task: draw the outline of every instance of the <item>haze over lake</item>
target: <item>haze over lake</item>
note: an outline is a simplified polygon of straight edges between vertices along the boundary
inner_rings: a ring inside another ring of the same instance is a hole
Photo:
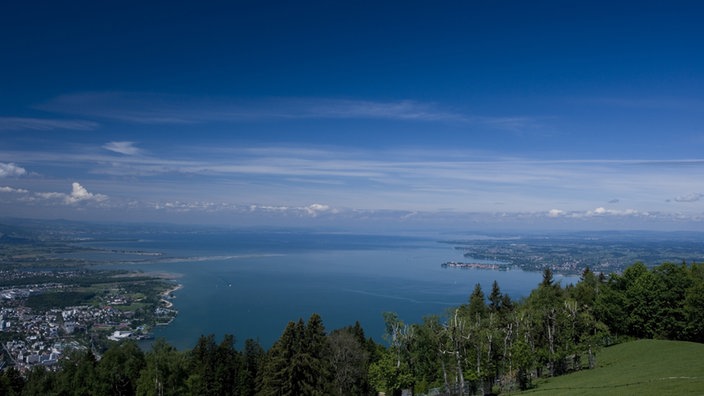
[[[541,280],[541,274],[519,270],[500,271],[441,268],[442,262],[463,260],[462,253],[449,244],[439,243],[437,237],[410,237],[300,232],[221,232],[211,233],[133,235],[134,239],[88,243],[92,247],[102,247],[120,252],[108,254],[91,254],[92,258],[119,259],[130,262],[110,265],[135,270],[167,272],[179,275],[177,281],[184,286],[176,295],[174,303],[180,314],[170,325],[157,328],[154,336],[162,337],[179,348],[191,348],[200,335],[212,333],[219,337],[232,332],[241,343],[247,338],[258,339],[267,348],[279,337],[288,321],[306,318],[315,312],[321,315],[328,330],[360,322],[369,336],[381,342],[384,328],[382,312],[394,311],[406,322],[420,322],[424,316],[433,314],[442,315],[447,309],[466,302],[475,284],[480,282],[487,295],[496,279],[502,290],[513,298],[525,297]],[[144,252],[163,253],[159,256],[147,256]],[[142,254],[129,254],[122,251],[138,252]]]

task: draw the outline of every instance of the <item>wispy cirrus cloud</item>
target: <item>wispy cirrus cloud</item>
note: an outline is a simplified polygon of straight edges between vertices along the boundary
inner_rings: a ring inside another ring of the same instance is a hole
[[[583,99],[582,101],[589,103],[616,107],[641,109],[685,110],[694,110],[698,111],[704,107],[704,101],[695,99],[691,99],[671,97],[641,97],[637,98],[619,97],[604,97],[600,98]]]
[[[280,205],[252,204],[246,205],[223,202],[205,201],[158,201],[150,204],[157,210],[184,213],[190,212],[223,213],[269,214],[286,216],[315,218],[324,215],[334,215],[342,213],[350,213],[350,210],[343,210],[326,205],[318,203],[302,206]]]
[[[570,202],[565,211],[604,203],[614,196],[624,197],[620,201],[610,200],[609,204],[624,212],[621,201],[634,205],[641,211],[655,210],[665,201],[667,192],[692,187],[692,181],[704,176],[702,167],[678,160],[657,162],[598,160],[576,161],[549,161],[520,159],[473,160],[443,157],[441,152],[434,158],[413,158],[397,153],[352,153],[341,151],[322,151],[275,148],[270,151],[260,148],[254,151],[244,150],[223,156],[216,149],[207,161],[197,160],[161,162],[153,159],[122,158],[94,169],[93,172],[128,177],[136,175],[196,175],[203,180],[226,180],[252,186],[245,194],[256,194],[266,186],[268,194],[277,188],[285,189],[287,198],[295,191],[318,194],[326,201],[341,205],[371,209],[375,206],[382,208],[396,207],[411,210],[429,210],[442,207],[464,210],[492,211],[498,209],[497,202],[505,202],[504,207],[516,210],[536,210],[542,206]],[[617,213],[592,210],[594,216]],[[201,153],[209,152],[200,148]]]
[[[23,130],[40,131],[63,130],[90,131],[97,129],[100,125],[96,122],[85,120],[71,120],[61,119],[39,118],[5,117],[0,117],[0,131],[19,131]]]
[[[685,203],[697,202],[704,198],[704,194],[698,193],[693,193],[682,196],[679,196],[672,199],[676,202]]]
[[[515,130],[535,123],[536,119],[522,116],[490,117],[471,114],[441,107],[436,104],[409,100],[383,101],[353,99],[280,97],[250,99],[214,98],[201,98],[186,96],[129,92],[89,92],[59,96],[36,107],[43,110],[86,117],[109,119],[132,123],[147,124],[194,124],[212,122],[235,122],[259,120],[334,119],[371,119],[405,121],[468,123],[485,125],[493,128]]]
[[[254,203],[261,213],[284,213],[323,217],[335,214],[335,208],[351,208],[369,211],[394,209],[409,212],[430,212],[448,209],[455,212],[510,213],[543,213],[546,219],[567,219],[643,218],[646,214],[673,210],[671,191],[704,191],[704,161],[698,159],[654,160],[547,160],[491,156],[484,153],[449,153],[443,150],[425,150],[421,156],[416,150],[353,150],[343,147],[248,146],[242,147],[210,146],[204,145],[161,148],[155,145],[146,153],[133,142],[116,140],[99,146],[72,146],[70,152],[0,152],[0,157],[18,161],[20,157],[37,169],[44,169],[41,180],[22,179],[22,188],[49,181],[50,174],[59,169],[67,175],[50,181],[57,186],[65,176],[79,179],[101,192],[104,196],[76,187],[70,193],[50,192],[35,196],[59,204],[99,202],[110,206],[119,205],[119,199],[129,199],[133,202],[163,202],[158,206],[164,210],[216,212]],[[700,206],[695,203],[677,208],[689,216],[695,215]],[[681,196],[678,201],[694,202],[695,196]],[[5,200],[22,198],[8,193]]]
[[[317,99],[295,99],[289,102],[292,109],[299,117],[312,118],[361,118],[429,121],[468,121],[467,117],[459,113],[443,110],[432,104],[422,103],[416,101],[406,100],[390,102],[367,101],[361,100]]]
[[[446,200],[448,196],[469,197],[497,195],[491,202],[511,202],[518,198],[510,196],[512,191],[522,191],[524,201],[530,195],[551,200],[557,196],[600,204],[617,195],[625,203],[648,196],[661,203],[668,199],[665,192],[696,188],[704,189],[704,160],[536,160],[520,158],[484,158],[471,155],[449,155],[443,151],[426,150],[421,158],[416,152],[352,150],[345,148],[249,147],[231,148],[199,146],[177,149],[178,155],[173,155],[173,147],[167,152],[152,151],[146,154],[132,142],[114,141],[101,146],[102,150],[123,154],[116,157],[100,150],[71,153],[14,152],[0,153],[4,158],[30,161],[37,164],[75,168],[93,175],[109,175],[117,177],[174,177],[190,175],[238,180],[244,183],[257,179],[266,178],[281,185],[314,184],[325,190],[352,185],[363,185],[383,191],[407,191],[410,197],[423,193],[426,198],[434,194]],[[0,175],[21,175],[22,171],[12,163],[0,168]]]
[[[109,142],[102,146],[106,150],[125,155],[136,155],[141,154],[142,150],[135,146],[135,143],[130,141],[113,141]]]

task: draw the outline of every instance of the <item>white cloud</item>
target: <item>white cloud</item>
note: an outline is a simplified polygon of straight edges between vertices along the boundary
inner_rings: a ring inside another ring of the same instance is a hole
[[[141,150],[134,145],[134,142],[126,141],[112,141],[114,142],[109,142],[104,145],[103,144],[103,148],[110,151],[125,155],[136,155],[141,153]]]
[[[68,196],[67,194],[58,192],[38,192],[34,195],[40,198],[49,200],[52,199],[58,199],[65,200]]]
[[[618,210],[611,209],[607,209],[603,207],[598,207],[598,208],[586,212],[585,215],[589,217],[590,216],[634,216],[641,215],[641,213],[634,209]]]
[[[25,194],[29,192],[28,190],[23,189],[19,189],[7,186],[3,186],[1,187],[0,188],[0,192],[9,193],[16,193]]]
[[[695,202],[700,201],[703,197],[704,199],[704,194],[698,193],[692,193],[684,196],[681,196],[674,198],[674,201],[682,203]]]
[[[66,205],[73,205],[82,202],[92,202],[99,203],[107,200],[108,196],[101,194],[96,194],[90,192],[78,182],[72,182],[72,190],[70,194],[58,192],[37,192],[32,195],[33,196],[27,199],[30,201],[35,201],[38,199],[52,201],[58,201]]]
[[[333,210],[327,205],[319,204],[315,203],[303,208],[306,213],[311,216],[315,217],[322,213],[328,212],[333,213],[337,212]]]
[[[21,130],[46,131],[60,129],[87,131],[98,129],[98,124],[92,121],[80,120],[47,119],[37,118],[5,117],[0,117],[0,131]]]
[[[73,182],[72,185],[72,190],[71,194],[67,195],[65,201],[68,204],[74,204],[78,202],[85,201],[93,201],[100,202],[106,200],[107,196],[100,194],[94,194],[87,191],[87,189],[82,186],[77,182]]]
[[[291,208],[284,206],[261,205],[257,205],[253,204],[249,206],[249,211],[252,212],[264,211],[265,212],[285,212],[290,210]]]
[[[23,176],[28,172],[23,168],[18,166],[13,163],[0,163],[0,177],[4,177]]]
[[[231,209],[236,206],[225,202],[195,201],[180,201],[172,201],[158,202],[147,205],[157,210],[163,210],[179,212],[192,212],[196,211],[205,212],[217,212]],[[138,202],[131,202],[130,206],[141,206],[142,204]]]
[[[561,216],[565,214],[566,213],[562,210],[558,209],[551,209],[548,213],[548,217],[553,217],[553,218]]]

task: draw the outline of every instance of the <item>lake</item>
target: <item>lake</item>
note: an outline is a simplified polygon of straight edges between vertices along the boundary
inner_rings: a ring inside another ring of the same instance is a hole
[[[300,232],[221,232],[131,235],[129,240],[96,241],[85,245],[117,250],[117,253],[90,253],[92,259],[104,259],[106,263],[121,260],[120,264],[110,264],[105,267],[179,274],[178,282],[184,286],[175,293],[174,305],[180,313],[170,325],[157,327],[154,336],[164,338],[179,349],[192,348],[200,334],[215,334],[219,340],[226,333],[234,334],[240,347],[247,338],[258,339],[266,349],[278,338],[288,322],[307,318],[313,313],[321,314],[327,331],[360,322],[367,335],[381,343],[384,330],[382,312],[394,311],[407,323],[421,322],[424,316],[433,314],[442,315],[447,309],[466,302],[475,285],[480,283],[487,296],[495,279],[502,291],[515,299],[525,296],[542,281],[542,274],[517,270],[500,271],[473,269],[442,268],[441,264],[448,261],[463,261],[462,251],[433,237],[412,237]],[[162,253],[159,257],[143,253]]]

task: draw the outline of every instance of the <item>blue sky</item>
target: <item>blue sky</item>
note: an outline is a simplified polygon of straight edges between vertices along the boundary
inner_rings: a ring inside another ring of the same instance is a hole
[[[112,221],[147,221],[249,225],[351,226],[372,229],[387,227],[585,229],[611,228],[700,229],[704,221],[704,28],[704,6],[695,1],[589,2],[538,1],[394,2],[82,2],[25,2],[0,5],[0,216]]]

